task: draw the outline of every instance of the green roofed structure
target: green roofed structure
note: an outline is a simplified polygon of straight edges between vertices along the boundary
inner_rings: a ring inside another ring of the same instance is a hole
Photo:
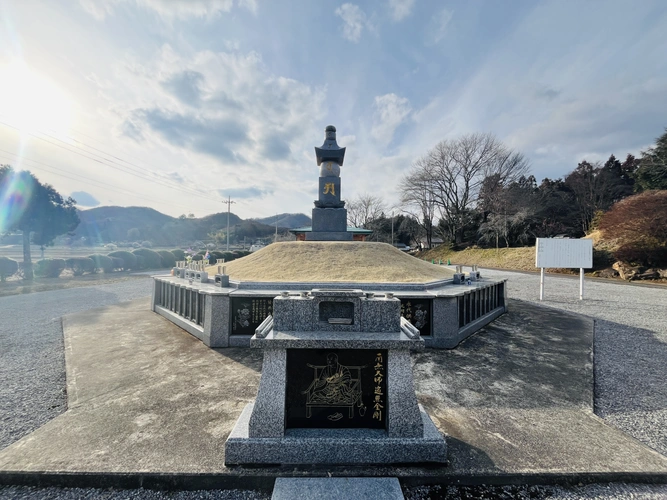
[[[371,230],[347,226],[347,232],[352,234],[352,241],[364,241],[374,232]],[[297,241],[305,241],[308,239],[306,234],[312,232],[312,227],[308,226],[303,226],[305,227],[295,228],[288,231],[296,236]]]

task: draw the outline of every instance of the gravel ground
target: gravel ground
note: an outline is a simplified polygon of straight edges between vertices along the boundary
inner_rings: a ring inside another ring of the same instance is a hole
[[[148,277],[109,284],[10,296],[0,298],[0,382],[0,450],[41,426],[66,410],[64,351],[61,318],[64,315],[135,299],[150,295],[151,281]]]
[[[667,364],[667,288],[653,288],[595,281],[587,283],[585,301],[578,301],[578,280],[569,278],[547,276],[544,305],[587,315],[596,319],[595,353],[596,413],[612,424],[662,453],[667,455],[667,385],[664,381],[664,368]],[[66,410],[63,340],[60,316],[150,295],[150,279],[0,298],[0,391],[0,450]],[[587,499],[613,500],[630,498],[651,500],[667,499],[667,485],[642,485],[613,484],[580,486],[567,488],[551,486],[451,487],[409,488],[405,498],[418,499],[550,498],[556,500]],[[165,498],[182,500],[197,499],[269,499],[266,493],[242,490],[186,491],[164,492],[139,489],[134,490],[9,487],[0,487],[0,498],[33,499],[150,499]],[[539,275],[482,270],[484,277],[509,277],[509,297],[539,303]]]

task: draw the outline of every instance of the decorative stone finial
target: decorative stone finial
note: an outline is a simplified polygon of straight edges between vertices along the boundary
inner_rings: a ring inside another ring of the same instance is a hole
[[[315,147],[317,163],[318,167],[324,162],[333,162],[338,166],[342,166],[343,164],[345,152],[345,147],[341,148],[338,145],[336,141],[336,128],[332,125],[328,125],[325,130],[325,140],[321,148]]]

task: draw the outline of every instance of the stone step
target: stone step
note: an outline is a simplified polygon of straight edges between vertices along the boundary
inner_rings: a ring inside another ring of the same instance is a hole
[[[368,500],[382,499],[387,500],[403,500],[404,497],[397,477],[387,478],[336,477],[334,478],[276,478],[272,500],[305,500],[329,498],[343,499]]]

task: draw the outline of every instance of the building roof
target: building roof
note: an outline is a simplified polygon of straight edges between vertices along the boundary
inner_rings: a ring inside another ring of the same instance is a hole
[[[348,226],[346,231],[356,234],[370,234],[374,231],[370,230]],[[290,229],[289,232],[293,234],[309,232],[312,232],[312,226],[303,227]]]

